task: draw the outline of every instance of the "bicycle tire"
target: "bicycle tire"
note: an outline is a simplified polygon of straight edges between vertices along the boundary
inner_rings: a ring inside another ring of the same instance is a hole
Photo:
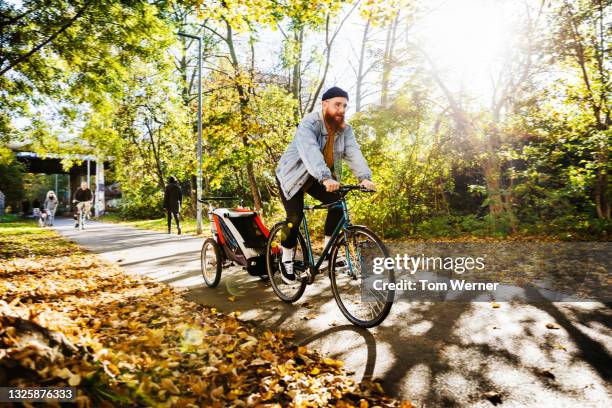
[[[274,278],[275,270],[275,261],[272,256],[274,237],[282,228],[286,226],[286,222],[279,222],[274,225],[269,234],[266,246],[266,266],[268,275],[268,279],[276,295],[283,301],[287,303],[293,303],[300,299],[304,292],[307,284],[305,280],[300,281],[298,289],[293,296],[287,296],[277,285]],[[307,248],[302,234],[298,231],[298,235],[297,239],[299,244],[303,251]]]
[[[344,247],[344,235],[342,231],[332,248],[330,259],[329,276],[334,297],[338,306],[345,317],[354,325],[364,328],[372,328],[382,323],[389,314],[392,306],[395,294],[393,290],[389,291],[383,307],[373,319],[365,320],[359,318],[350,313],[348,309],[343,302],[341,294],[336,281],[336,258],[341,247]],[[346,229],[349,235],[357,233],[365,235],[376,244],[385,258],[389,257],[389,252],[387,248],[377,235],[367,227],[359,226],[351,226]],[[390,284],[395,282],[395,275],[393,270],[388,270]]]

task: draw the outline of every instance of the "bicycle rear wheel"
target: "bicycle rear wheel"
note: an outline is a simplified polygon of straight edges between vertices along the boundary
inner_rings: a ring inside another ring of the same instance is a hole
[[[285,238],[288,228],[285,222],[279,222],[274,226],[270,232],[266,248],[266,263],[269,280],[274,291],[279,298],[285,302],[292,303],[300,299],[304,292],[306,285],[306,279],[300,280],[296,279],[288,281],[282,261],[282,256],[281,241]],[[300,232],[299,234],[293,256],[293,261],[295,276],[304,272],[307,262],[306,244]]]
[[[380,274],[374,274],[373,267],[375,258],[385,258],[390,257],[387,248],[375,234],[367,228],[359,226],[351,226],[341,233],[332,249],[329,275],[334,296],[339,307],[344,315],[351,323],[364,328],[368,328],[376,326],[383,322],[390,312],[395,295],[393,290],[389,290],[387,284],[395,282],[394,271],[386,269]],[[341,254],[345,257],[344,266],[337,266],[336,261]],[[372,283],[376,280],[381,280],[376,286]],[[382,287],[387,289],[379,290],[375,289]]]

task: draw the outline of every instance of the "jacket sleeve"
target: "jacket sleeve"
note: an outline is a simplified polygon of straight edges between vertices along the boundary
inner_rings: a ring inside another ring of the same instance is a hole
[[[297,149],[301,159],[307,170],[314,178],[320,182],[324,179],[330,178],[332,177],[331,172],[327,166],[316,138],[316,132],[313,123],[302,121],[297,130],[295,138]]]
[[[182,204],[183,198],[182,190],[179,185],[178,187],[177,185],[178,195],[178,200],[179,204]]]
[[[360,181],[365,179],[371,180],[372,173],[366,161],[356,140],[352,127],[350,127],[346,130],[344,150],[344,156],[349,167],[353,173]]]
[[[167,185],[164,189],[163,207],[165,209],[169,208],[168,207],[168,187]]]

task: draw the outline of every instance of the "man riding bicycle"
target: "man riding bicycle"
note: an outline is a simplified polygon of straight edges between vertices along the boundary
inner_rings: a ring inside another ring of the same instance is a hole
[[[304,215],[304,192],[325,204],[333,202],[340,198],[337,191],[340,187],[335,170],[339,170],[340,160],[345,159],[349,167],[364,188],[374,190],[375,186],[371,181],[372,174],[356,140],[352,127],[344,121],[348,98],[348,93],[337,87],[332,87],[322,95],[322,110],[312,112],[306,115],[300,123],[293,139],[282,156],[276,170],[276,180],[287,216],[288,229],[286,238],[281,243],[284,271],[283,276],[289,280],[296,280],[293,270],[293,255],[300,223]],[[324,247],[326,246],[335,228],[342,216],[342,209],[329,207],[324,229],[325,235]]]
[[[79,228],[80,222],[80,214],[84,211],[85,216],[89,216],[91,209],[92,202],[93,196],[91,191],[88,186],[88,182],[82,182],[80,188],[77,189],[74,195],[73,203],[76,203],[76,207],[77,211],[75,221],[75,228]]]

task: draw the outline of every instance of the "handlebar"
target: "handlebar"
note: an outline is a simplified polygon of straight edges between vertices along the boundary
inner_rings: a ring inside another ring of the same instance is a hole
[[[360,185],[341,185],[337,191],[342,197],[341,199],[327,204],[309,205],[304,206],[304,210],[311,210],[326,209],[332,207],[338,206],[341,201],[342,201],[343,197],[351,191],[358,191],[362,192],[373,193],[377,190],[368,189]]]
[[[360,185],[341,185],[339,189],[338,188],[338,192],[346,194],[347,193],[351,191],[355,191],[358,190],[362,192],[366,192],[371,193],[376,192],[376,190],[368,189]]]

